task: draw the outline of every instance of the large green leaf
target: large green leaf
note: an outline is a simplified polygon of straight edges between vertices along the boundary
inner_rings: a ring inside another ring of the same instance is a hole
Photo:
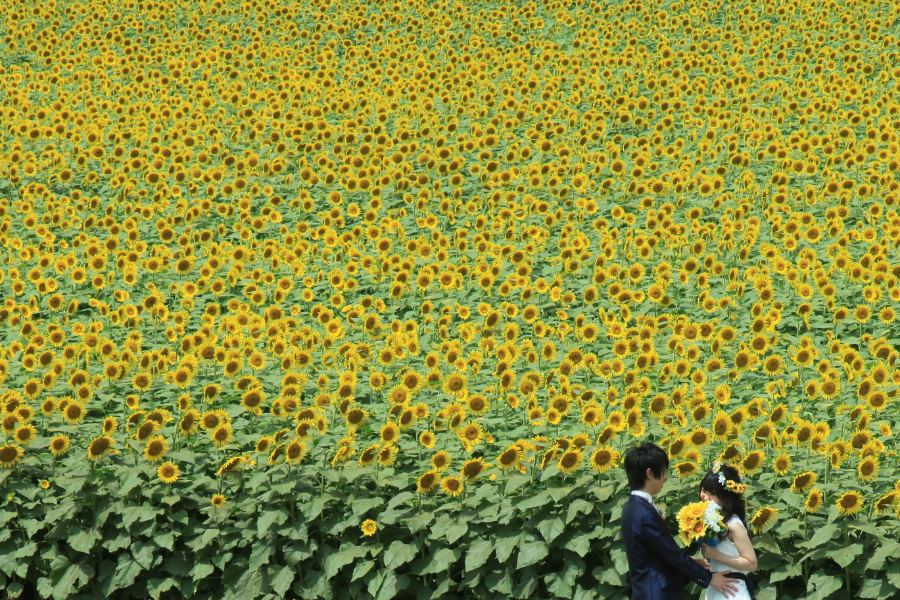
[[[418,548],[418,542],[414,540],[413,543],[409,544],[396,540],[386,549],[383,559],[385,568],[392,570],[414,559]]]
[[[493,542],[489,539],[482,539],[480,538],[473,541],[466,552],[465,563],[465,570],[468,571],[481,567],[488,559],[493,549]]]
[[[533,565],[546,557],[549,553],[549,549],[546,543],[540,540],[535,540],[529,542],[523,543],[518,555],[516,569],[518,570]]]

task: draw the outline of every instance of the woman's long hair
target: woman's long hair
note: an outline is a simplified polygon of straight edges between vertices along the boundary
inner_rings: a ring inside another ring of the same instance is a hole
[[[727,523],[732,516],[737,516],[746,528],[746,504],[743,495],[727,489],[719,480],[719,473],[723,474],[727,481],[741,482],[740,475],[736,468],[726,465],[720,465],[718,473],[709,471],[701,482],[700,490],[714,495],[720,500],[722,519]],[[729,532],[725,530],[719,534],[720,538],[726,538]]]

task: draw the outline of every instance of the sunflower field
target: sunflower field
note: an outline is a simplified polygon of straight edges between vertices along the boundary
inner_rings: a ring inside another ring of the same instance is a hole
[[[629,579],[618,519],[628,491],[621,463],[626,448],[649,439],[669,451],[672,475],[662,497],[673,532],[677,508],[698,500],[698,481],[717,459],[739,467],[747,484],[748,520],[761,567],[754,575],[760,600],[900,598],[900,469],[893,433],[898,424],[900,269],[900,4],[849,0],[542,0],[529,2],[261,0],[6,0],[0,4],[0,295],[0,588],[9,598],[598,599],[625,598]]]

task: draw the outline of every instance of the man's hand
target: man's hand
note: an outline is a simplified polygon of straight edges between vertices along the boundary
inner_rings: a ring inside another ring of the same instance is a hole
[[[736,584],[739,580],[729,578],[725,577],[732,571],[728,570],[728,571],[713,573],[712,579],[709,586],[715,589],[722,593],[728,598],[730,598],[736,594],[738,590]]]

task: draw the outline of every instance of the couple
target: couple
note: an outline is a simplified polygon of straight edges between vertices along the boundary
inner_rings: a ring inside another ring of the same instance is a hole
[[[726,485],[730,481],[740,484],[740,474],[731,466],[721,466],[707,474],[701,483],[700,500],[716,502],[728,529],[719,534],[719,542],[716,548],[702,543],[701,548],[704,558],[694,558],[676,544],[652,498],[661,491],[668,477],[669,458],[666,452],[651,442],[629,449],[624,464],[631,492],[622,512],[622,533],[629,565],[631,600],[682,600],[686,582],[692,581],[707,589],[706,600],[754,600],[753,584],[745,575],[757,568],[757,560],[746,529],[746,510],[743,496]]]

